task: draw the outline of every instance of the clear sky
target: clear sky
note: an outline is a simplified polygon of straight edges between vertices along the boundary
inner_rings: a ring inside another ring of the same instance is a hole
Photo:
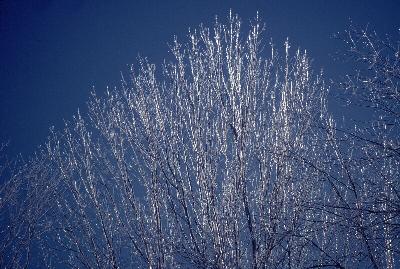
[[[255,17],[257,11],[266,25],[265,42],[272,38],[275,44],[279,47],[288,36],[294,48],[299,47],[307,49],[314,60],[314,69],[324,68],[327,77],[336,77],[343,69],[342,63],[334,62],[330,55],[339,49],[341,43],[329,37],[336,32],[345,30],[351,19],[355,25],[363,26],[368,25],[382,35],[387,34],[399,37],[400,17],[400,1],[337,0],[326,1],[320,0],[295,0],[291,1],[277,0],[231,1],[205,0],[197,1],[187,0],[163,1],[143,0],[106,1],[96,0],[0,0],[0,141],[10,141],[9,154],[13,155],[20,153],[27,155],[31,154],[37,146],[45,141],[50,126],[62,128],[64,119],[69,120],[78,108],[85,110],[90,91],[94,86],[97,92],[104,92],[107,86],[113,87],[119,85],[120,71],[127,71],[127,65],[135,62],[138,55],[147,56],[151,62],[160,63],[164,58],[169,56],[167,43],[172,41],[175,34],[183,41],[187,35],[187,29],[196,27],[201,23],[212,27],[215,15],[226,18],[230,8],[241,17],[244,23]]]

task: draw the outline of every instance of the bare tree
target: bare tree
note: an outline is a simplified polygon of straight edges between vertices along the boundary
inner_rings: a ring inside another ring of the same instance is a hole
[[[31,260],[49,267],[96,268],[128,268],[133,267],[166,268],[299,268],[393,266],[398,242],[394,233],[398,217],[393,210],[392,197],[398,194],[395,184],[398,168],[395,162],[379,166],[377,160],[366,168],[363,162],[370,162],[374,157],[363,147],[347,131],[345,139],[326,109],[328,89],[321,76],[313,74],[306,52],[298,50],[291,54],[288,40],[284,46],[284,52],[281,56],[273,45],[265,46],[261,34],[264,27],[257,18],[250,24],[248,36],[242,36],[240,19],[230,13],[226,25],[216,21],[213,29],[202,27],[189,33],[189,42],[183,45],[175,39],[170,48],[175,60],[165,64],[160,72],[145,59],[141,59],[137,69],[132,68],[128,76],[124,76],[120,87],[100,97],[93,93],[87,117],[77,114],[62,132],[52,131],[47,144],[35,156],[11,175],[10,185],[1,192],[2,239],[0,254],[2,266],[9,268],[28,265]],[[384,184],[376,176],[377,170],[385,175]]]
[[[351,115],[347,115],[348,126],[336,127],[332,128],[336,138],[332,141],[340,141],[335,150],[336,159],[332,166],[337,172],[339,179],[338,183],[344,187],[340,193],[344,201],[336,205],[330,204],[332,217],[342,219],[340,226],[346,230],[347,249],[343,257],[354,256],[355,261],[348,260],[345,264],[352,267],[361,266],[376,268],[394,268],[399,260],[399,246],[400,202],[399,198],[400,158],[399,115],[400,117],[399,86],[400,71],[399,60],[399,41],[392,41],[379,38],[377,34],[368,30],[351,26],[345,33],[338,36],[345,44],[347,50],[344,54],[344,58],[350,61],[346,64],[357,67],[355,72],[346,76],[346,80],[339,85],[342,90],[339,95],[345,99],[351,110],[348,110],[364,117],[351,121]],[[352,242],[359,247],[352,247]]]

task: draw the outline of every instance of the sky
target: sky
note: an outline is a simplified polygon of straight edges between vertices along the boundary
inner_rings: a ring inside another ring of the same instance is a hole
[[[107,87],[114,87],[119,85],[121,71],[126,72],[130,64],[135,64],[139,55],[147,57],[152,62],[158,64],[169,57],[168,44],[172,42],[174,34],[181,40],[186,40],[189,27],[193,29],[202,23],[211,27],[216,15],[222,20],[228,16],[230,9],[239,15],[245,24],[255,17],[257,12],[266,25],[265,42],[269,42],[271,38],[278,48],[288,36],[293,48],[307,49],[313,61],[314,70],[323,69],[327,78],[335,78],[346,69],[341,62],[334,61],[332,56],[340,47],[340,42],[331,38],[334,33],[343,32],[351,23],[376,30],[378,34],[399,37],[400,17],[400,1],[337,0],[328,1],[318,0],[259,0],[235,1],[203,0],[199,1],[187,0],[164,1],[144,0],[105,1],[83,0],[0,0],[0,142],[10,142],[6,154],[14,158],[18,153],[28,157],[42,144],[46,141],[51,126],[61,130],[65,120],[70,120],[77,110],[85,111],[86,103],[93,88],[99,93],[106,91]]]

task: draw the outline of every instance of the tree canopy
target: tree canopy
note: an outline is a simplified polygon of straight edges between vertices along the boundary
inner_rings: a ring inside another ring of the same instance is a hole
[[[348,44],[350,60],[359,63],[360,69],[341,83],[328,86],[322,74],[313,72],[307,51],[291,49],[287,40],[281,50],[264,40],[262,35],[264,28],[258,17],[253,20],[245,35],[240,17],[231,13],[224,24],[216,20],[213,29],[203,26],[189,32],[188,42],[180,43],[176,37],[170,48],[173,60],[158,68],[143,58],[122,77],[120,86],[102,96],[93,93],[88,105],[89,112],[86,116],[78,112],[63,130],[52,130],[47,143],[27,161],[4,166],[3,176],[8,178],[1,188],[0,205],[0,264],[6,268],[34,266],[86,268],[394,268],[399,262],[400,192],[399,185],[400,150],[399,129],[399,43],[379,39],[377,35],[368,31],[351,28],[340,38]],[[373,112],[361,125],[340,126],[328,110],[328,92],[337,91],[352,106],[364,106]]]

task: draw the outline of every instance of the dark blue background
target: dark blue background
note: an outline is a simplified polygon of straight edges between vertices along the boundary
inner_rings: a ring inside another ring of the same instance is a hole
[[[186,39],[188,27],[196,27],[201,23],[212,27],[215,15],[226,18],[231,7],[246,24],[258,11],[267,28],[265,43],[272,37],[275,44],[281,46],[286,37],[290,38],[293,48],[301,47],[307,49],[314,60],[314,68],[318,70],[323,67],[327,77],[337,77],[345,68],[343,63],[333,61],[330,55],[340,48],[340,42],[329,38],[333,33],[345,30],[351,20],[357,25],[363,26],[368,25],[382,35],[386,33],[398,37],[400,5],[400,1],[335,0],[329,1],[315,0],[311,1],[301,0],[288,1],[278,0],[231,1],[205,0],[200,1],[180,0],[145,1],[43,0],[32,1],[0,0],[0,141],[10,141],[8,152],[12,157],[21,152],[25,156],[32,153],[38,145],[45,141],[49,127],[53,125],[58,129],[62,128],[64,119],[70,119],[79,107],[84,111],[90,91],[94,86],[98,92],[103,92],[108,85],[112,87],[119,85],[120,71],[127,71],[127,65],[135,62],[138,55],[147,56],[152,62],[159,63],[168,55],[167,43],[173,41],[173,35],[177,35],[181,41]]]

